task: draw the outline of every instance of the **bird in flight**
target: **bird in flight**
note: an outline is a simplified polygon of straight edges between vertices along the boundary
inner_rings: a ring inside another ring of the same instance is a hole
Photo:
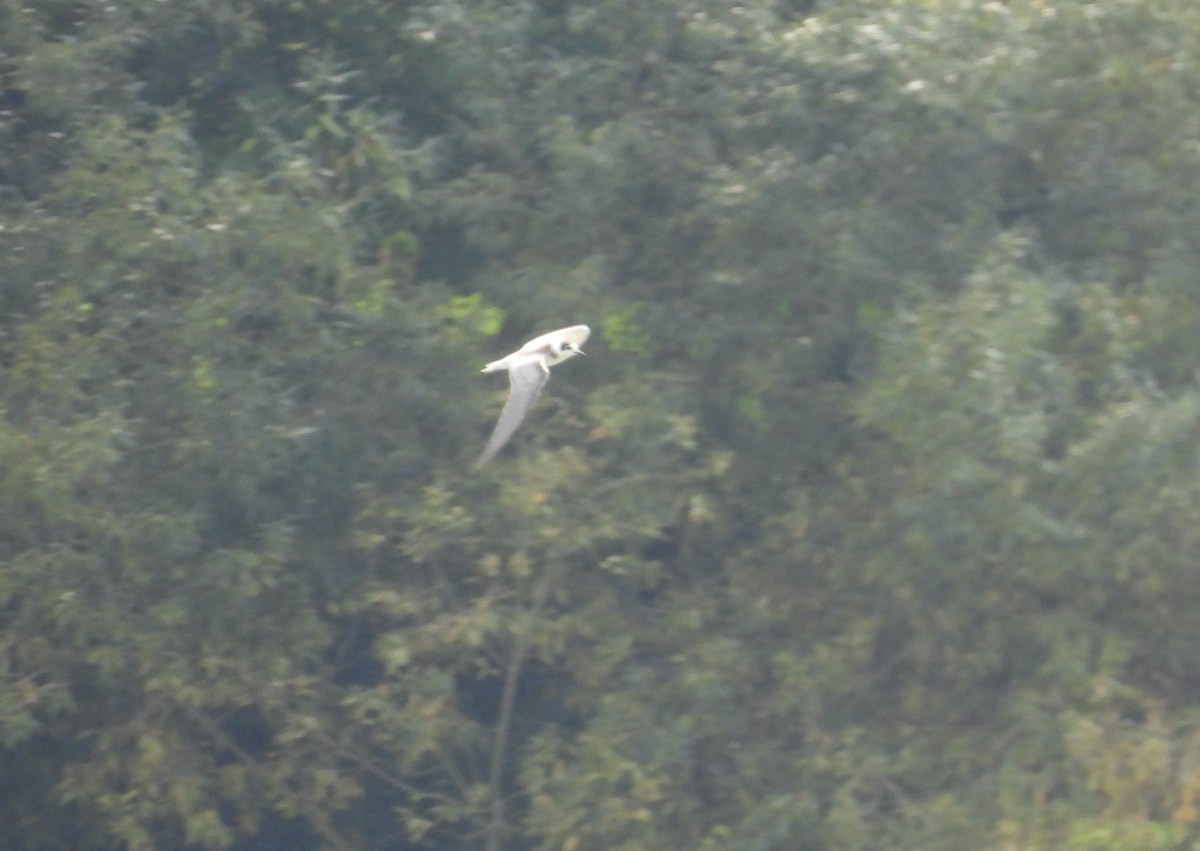
[[[507,370],[509,375],[510,391],[494,429],[475,465],[479,467],[491,460],[514,434],[530,408],[540,395],[550,375],[549,368],[577,354],[583,354],[580,347],[591,334],[588,325],[576,325],[546,333],[527,342],[517,351],[485,365],[481,371],[485,373]]]

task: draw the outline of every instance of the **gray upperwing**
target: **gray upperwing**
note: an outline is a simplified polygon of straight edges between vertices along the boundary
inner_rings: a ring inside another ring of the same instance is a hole
[[[525,417],[529,409],[540,395],[549,377],[549,371],[540,358],[509,369],[510,392],[492,433],[475,466],[479,467],[492,459],[513,435]]]

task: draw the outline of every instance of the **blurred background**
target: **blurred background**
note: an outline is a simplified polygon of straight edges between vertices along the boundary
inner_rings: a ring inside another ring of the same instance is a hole
[[[749,0],[743,3],[617,0],[0,0],[0,817],[7,851],[411,851],[1191,850],[1200,846],[1200,9],[1192,0]],[[478,368],[540,333],[578,322],[593,327],[586,356],[560,368],[516,438],[489,467],[471,471],[508,388]]]

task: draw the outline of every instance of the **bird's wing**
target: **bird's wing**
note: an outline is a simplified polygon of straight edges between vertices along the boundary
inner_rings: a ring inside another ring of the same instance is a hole
[[[540,395],[549,377],[549,371],[544,362],[544,358],[530,358],[527,362],[509,368],[510,392],[492,433],[475,466],[479,467],[493,458],[517,430],[530,408]]]
[[[538,351],[549,345],[556,350],[561,342],[569,342],[581,347],[590,334],[590,328],[586,325],[576,325],[552,331],[534,338],[522,346],[520,352],[526,353]]]

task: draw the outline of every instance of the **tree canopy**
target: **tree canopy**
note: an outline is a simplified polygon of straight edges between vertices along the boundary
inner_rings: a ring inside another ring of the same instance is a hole
[[[1200,847],[1200,223],[1200,10],[1193,0],[892,0],[713,2],[602,0],[204,0],[0,0],[0,814],[12,851],[342,851],[763,851],[923,849],[1187,849]],[[515,441],[481,471],[471,468],[507,388],[477,369],[541,332],[586,321],[593,329],[586,356],[560,368]]]

